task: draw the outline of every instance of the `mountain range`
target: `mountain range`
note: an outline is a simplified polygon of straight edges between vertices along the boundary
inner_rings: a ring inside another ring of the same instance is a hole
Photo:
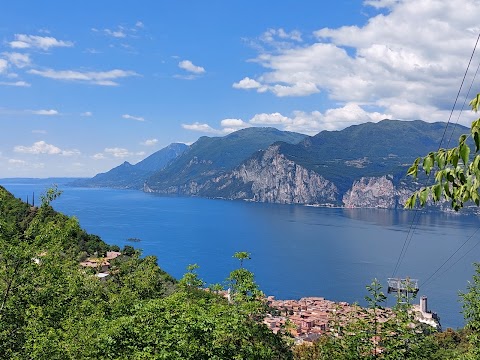
[[[183,144],[172,144],[134,165],[126,162],[108,172],[96,175],[93,179],[76,180],[73,186],[127,188],[168,195],[193,196],[247,200],[251,201],[332,206],[394,208],[403,206],[403,201],[420,185],[404,175],[416,157],[437,149],[445,134],[456,141],[461,134],[468,132],[468,127],[458,126],[446,128],[446,123],[429,123],[422,121],[383,120],[377,123],[367,123],[352,126],[340,131],[323,131],[314,136],[282,131],[272,128],[246,128],[222,137],[202,137],[189,147]]]

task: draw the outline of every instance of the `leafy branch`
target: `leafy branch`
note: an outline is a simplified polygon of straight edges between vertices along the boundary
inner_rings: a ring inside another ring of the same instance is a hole
[[[435,176],[434,184],[426,186],[415,192],[411,196],[405,203],[405,208],[414,208],[418,201],[422,207],[426,205],[428,199],[431,198],[434,202],[438,202],[444,199],[450,201],[453,209],[457,211],[463,207],[465,202],[472,201],[478,206],[480,205],[479,189],[480,185],[480,118],[471,123],[470,134],[464,134],[460,136],[457,146],[449,149],[442,148],[435,152],[431,152],[425,157],[418,157],[407,171],[407,175],[417,178],[419,169],[421,167],[428,177],[434,170]],[[472,110],[477,113],[480,105],[480,94],[478,94],[470,103]],[[475,147],[473,152],[467,141],[470,137],[473,141]]]

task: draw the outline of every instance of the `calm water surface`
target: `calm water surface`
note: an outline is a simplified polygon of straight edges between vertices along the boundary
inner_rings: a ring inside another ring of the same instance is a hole
[[[189,198],[161,197],[136,191],[71,188],[61,184],[62,196],[52,204],[59,211],[76,216],[87,231],[98,235],[109,244],[132,245],[142,249],[144,254],[157,256],[159,265],[175,277],[180,278],[188,264],[196,263],[200,265],[199,274],[208,283],[222,282],[237,264],[231,255],[236,251],[250,251],[253,259],[246,265],[254,272],[262,290],[267,294],[286,299],[308,296],[322,296],[331,300],[364,303],[365,285],[377,277],[386,286],[386,278],[391,276],[412,223],[413,213],[404,211],[360,209],[334,209]],[[457,255],[462,255],[480,241],[480,234],[474,234],[480,224],[478,217],[454,215],[421,213],[405,257],[398,272],[399,276],[408,276],[425,281],[467,238],[472,238]],[[448,271],[440,270],[435,279],[420,289],[419,295],[428,295],[430,309],[439,313],[443,327],[460,327],[464,324],[457,292],[465,289],[467,282],[473,275],[472,262],[479,260],[480,250],[478,246]],[[0,184],[24,200],[34,192],[39,195],[50,183],[43,181],[28,182],[4,181]],[[131,243],[126,240],[130,237],[141,238],[141,243]],[[394,299],[389,297],[388,306],[394,305]]]

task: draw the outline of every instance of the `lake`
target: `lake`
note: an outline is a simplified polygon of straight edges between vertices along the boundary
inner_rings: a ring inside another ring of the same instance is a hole
[[[245,266],[254,272],[261,289],[267,294],[286,299],[296,299],[307,296],[321,296],[330,300],[364,303],[365,287],[375,277],[382,282],[386,293],[386,279],[391,276],[408,234],[412,235],[406,255],[399,268],[398,276],[420,279],[420,295],[428,295],[429,309],[438,312],[443,327],[461,327],[464,323],[458,296],[459,291],[464,291],[474,272],[472,263],[479,260],[480,247],[473,248],[480,240],[477,232],[480,222],[476,216],[436,213],[418,213],[418,222],[411,233],[413,211],[395,210],[322,208],[293,205],[283,205],[178,197],[162,197],[137,191],[75,188],[60,184],[63,194],[52,204],[57,211],[76,216],[87,231],[98,235],[109,244],[132,245],[143,250],[143,255],[157,255],[159,266],[179,279],[188,264],[196,263],[200,266],[199,275],[208,283],[222,282],[239,263],[231,257],[235,251],[249,251],[253,257]],[[23,200],[35,191],[37,205],[39,194],[52,184],[47,180],[0,180],[0,184]],[[467,243],[452,260],[454,262],[471,249],[463,259],[449,269],[451,261],[423,287],[422,282],[427,280],[450,255],[469,238]],[[132,237],[142,239],[137,244],[126,240]],[[387,306],[393,306],[394,298],[390,295]]]

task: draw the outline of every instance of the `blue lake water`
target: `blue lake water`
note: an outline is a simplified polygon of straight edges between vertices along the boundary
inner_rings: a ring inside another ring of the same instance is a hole
[[[142,249],[144,254],[157,256],[159,265],[175,277],[180,278],[188,264],[196,263],[200,265],[199,274],[208,283],[222,282],[238,262],[231,257],[235,251],[250,251],[253,257],[246,266],[255,273],[257,282],[266,294],[286,299],[296,299],[306,296],[321,296],[331,300],[364,303],[365,287],[374,278],[378,278],[386,288],[386,278],[391,276],[407,235],[411,234],[411,243],[396,275],[420,279],[420,295],[427,295],[430,308],[440,315],[443,327],[461,327],[464,323],[458,293],[464,291],[474,272],[472,263],[479,260],[480,246],[473,248],[480,240],[480,231],[475,233],[480,225],[478,217],[454,214],[418,213],[418,222],[413,233],[409,231],[412,225],[413,212],[389,210],[322,208],[215,200],[197,198],[161,197],[136,191],[72,188],[61,184],[64,194],[51,205],[63,213],[76,216],[87,231],[98,235],[109,244],[132,245]],[[52,183],[45,181],[23,181],[1,180],[0,184],[24,200],[35,191],[36,197]],[[423,288],[422,284],[462,243],[471,238],[452,260],[454,262],[469,249],[474,248],[462,260],[448,270],[451,261]],[[141,242],[133,243],[126,241],[131,237],[141,238]],[[394,297],[388,299],[388,306],[394,305]]]

